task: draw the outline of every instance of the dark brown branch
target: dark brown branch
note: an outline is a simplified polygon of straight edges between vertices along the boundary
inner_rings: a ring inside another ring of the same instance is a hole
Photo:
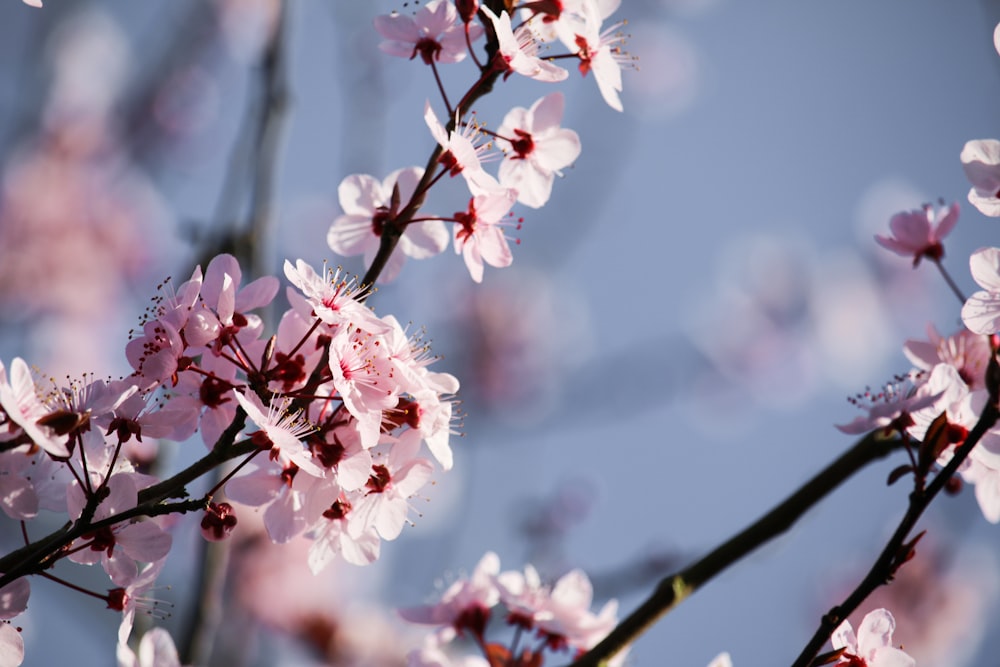
[[[632,642],[664,615],[718,574],[762,545],[787,531],[807,511],[854,474],[869,464],[885,457],[903,444],[898,437],[884,438],[879,430],[865,437],[781,503],[754,523],[690,566],[661,580],[651,596],[626,618],[600,643],[573,663],[571,667],[597,667],[611,658]]]

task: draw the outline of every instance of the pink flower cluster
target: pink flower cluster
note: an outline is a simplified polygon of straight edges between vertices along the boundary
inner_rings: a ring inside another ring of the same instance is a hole
[[[475,121],[463,121],[466,107],[452,108],[438,78],[450,125],[443,126],[428,101],[424,114],[429,131],[441,149],[434,171],[429,173],[416,166],[398,170],[381,180],[366,174],[352,174],[342,181],[337,193],[344,213],[335,220],[328,233],[328,245],[341,255],[363,255],[367,265],[372,264],[388,228],[402,226],[399,251],[391,256],[379,279],[387,282],[398,275],[405,256],[422,259],[442,252],[449,243],[445,223],[452,223],[451,241],[456,254],[461,254],[472,279],[481,283],[485,266],[508,267],[513,259],[505,229],[521,223],[509,220],[515,202],[534,208],[542,207],[550,198],[554,179],[581,154],[579,135],[560,126],[566,101],[559,91],[538,99],[530,108],[515,107],[508,112],[496,132],[483,130]],[[582,75],[592,74],[604,99],[613,108],[621,112],[622,66],[632,61],[622,50],[623,36],[617,32],[620,23],[602,31],[603,21],[617,8],[621,0],[585,0],[522,3],[517,26],[508,11],[497,14],[473,1],[432,0],[409,16],[394,13],[376,18],[375,27],[384,39],[380,46],[388,54],[420,61],[433,68],[436,78],[438,65],[463,61],[469,53],[479,67],[479,78],[462,99],[469,99],[490,77],[519,75],[550,83],[566,80],[568,71],[554,64],[553,57],[577,58]],[[444,175],[463,176],[471,194],[467,207],[449,216],[415,215],[429,189]],[[472,44],[489,31],[498,46],[492,60],[480,64]],[[482,166],[494,145],[503,151],[503,160],[495,177]],[[558,43],[567,50],[564,54],[544,56],[542,50]],[[482,25],[473,22],[476,17],[482,17]]]
[[[353,282],[333,273],[324,276],[302,261],[285,263],[290,308],[281,316],[276,335],[264,339],[262,318],[252,311],[269,305],[279,290],[278,278],[264,277],[245,285],[236,258],[221,254],[180,287],[157,300],[140,332],[125,347],[135,374],[119,381],[89,380],[43,394],[36,386],[26,363],[19,358],[0,370],[0,507],[11,518],[25,523],[44,509],[64,513],[74,525],[93,526],[57,553],[79,564],[100,564],[115,587],[103,598],[109,607],[123,612],[120,641],[127,642],[136,608],[152,586],[172,545],[172,536],[160,522],[157,500],[140,503],[140,495],[157,483],[125,455],[131,445],[158,439],[182,441],[199,431],[204,444],[218,454],[244,443],[244,464],[252,459],[256,469],[228,480],[225,490],[234,502],[264,508],[264,523],[273,542],[285,542],[300,534],[313,539],[307,564],[316,573],[339,555],[350,563],[365,564],[377,559],[381,541],[396,539],[409,518],[411,498],[428,483],[437,465],[447,471],[453,464],[449,442],[458,382],[452,375],[429,370],[434,359],[418,336],[409,335],[392,316],[379,317],[361,303]],[[216,488],[204,500],[203,530],[210,539],[223,538],[237,523],[231,505],[212,501]],[[11,619],[26,608],[29,591],[26,577],[3,588],[4,619]],[[243,429],[247,439],[235,442]]]
[[[572,659],[586,652],[607,635],[616,625],[617,601],[608,601],[597,614],[592,613],[593,590],[588,577],[580,570],[572,570],[550,585],[542,582],[536,570],[529,564],[521,571],[500,571],[500,561],[495,553],[489,552],[483,556],[470,576],[454,581],[435,604],[399,610],[401,616],[410,622],[438,626],[438,630],[426,639],[423,647],[410,653],[408,664],[412,667],[501,664],[516,666],[542,665],[545,651],[560,653],[569,652]],[[505,610],[505,623],[523,633],[533,633],[538,640],[529,649],[488,641],[489,625],[499,607]],[[469,636],[484,653],[484,657],[470,656],[458,657],[450,655],[445,649],[456,637]],[[608,664],[623,665],[627,652],[622,652]]]

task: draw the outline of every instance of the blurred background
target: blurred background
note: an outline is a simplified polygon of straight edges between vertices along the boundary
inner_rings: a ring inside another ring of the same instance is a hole
[[[443,369],[460,377],[464,435],[453,443],[456,463],[418,503],[422,516],[367,569],[344,565],[314,580],[299,545],[268,550],[245,510],[204,627],[218,628],[206,653],[214,665],[389,665],[420,644],[420,629],[401,627],[391,608],[421,604],[492,549],[508,570],[532,562],[550,580],[577,566],[591,574],[599,599],[618,598],[623,615],[637,605],[658,577],[702,554],[770,508],[853,443],[832,426],[855,418],[845,398],[909,370],[901,343],[924,336],[928,322],[948,333],[958,326],[958,302],[929,265],[919,267],[874,245],[892,214],[941,199],[962,202],[961,222],[946,243],[946,264],[963,290],[973,291],[966,258],[975,248],[1000,242],[1000,229],[969,206],[958,154],[966,140],[1000,136],[1000,57],[992,46],[998,3],[913,0],[880,3],[705,0],[624,0],[617,14],[639,67],[624,74],[624,114],[607,108],[593,83],[571,68],[564,125],[579,132],[584,151],[542,210],[516,209],[525,219],[512,268],[491,269],[478,287],[455,254],[407,264],[397,282],[382,286],[370,304],[426,330]],[[425,162],[434,145],[421,116],[426,98],[441,109],[429,68],[380,53],[373,16],[416,6],[399,2],[46,0],[43,10],[4,0],[0,16],[0,359],[20,356],[55,378],[128,374],[122,347],[159,282],[171,275],[177,285],[222,249],[250,256],[254,272],[279,274],[285,257],[364,271],[359,258],[337,258],[325,245],[340,181],[352,172],[376,175]],[[907,484],[884,485],[896,459],[866,469],[806,516],[793,531],[726,571],[636,643],[629,664],[701,666],[726,649],[737,665],[790,664],[826,612],[860,580],[905,509]],[[1000,537],[968,491],[938,501],[922,522],[929,534],[898,580],[861,609],[888,606],[897,617],[897,640],[923,665],[993,665],[1000,648],[998,604]],[[28,665],[111,665],[119,615],[41,580],[22,619]],[[181,642],[190,636],[203,550],[183,518],[158,596],[175,604],[163,624]],[[513,77],[476,107],[479,119],[496,128],[510,106],[528,106],[553,88]],[[451,184],[433,191],[425,211],[446,215],[463,208],[466,195]],[[456,96],[474,77],[469,62],[443,68],[447,87]],[[174,468],[202,453],[197,442],[170,451]],[[1,535],[6,548],[16,545],[18,527],[8,521]]]

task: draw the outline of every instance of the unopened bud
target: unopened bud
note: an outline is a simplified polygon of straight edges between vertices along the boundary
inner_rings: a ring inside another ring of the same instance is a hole
[[[201,531],[203,536],[207,541],[218,542],[228,538],[237,524],[237,519],[232,506],[228,503],[218,503],[210,502],[201,522]]]
[[[472,21],[479,9],[479,0],[456,0],[456,7],[461,18],[464,23],[468,23]]]
[[[959,494],[963,487],[963,482],[961,478],[952,475],[945,483],[943,489],[945,493],[953,496]]]

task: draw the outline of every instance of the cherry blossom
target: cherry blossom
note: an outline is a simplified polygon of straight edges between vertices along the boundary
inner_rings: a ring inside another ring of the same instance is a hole
[[[302,419],[300,414],[287,411],[287,402],[278,403],[273,399],[266,410],[258,397],[252,394],[244,395],[238,391],[233,393],[237,401],[249,417],[261,430],[252,435],[259,443],[261,449],[269,450],[271,459],[277,461],[280,466],[286,467],[291,463],[307,474],[318,477],[324,476],[322,470],[313,460],[311,454],[300,440],[315,428]]]
[[[111,589],[108,594],[108,607],[123,612],[122,620],[119,626],[118,636],[119,644],[126,644],[134,624],[136,611],[141,610],[152,616],[161,614],[166,603],[146,596],[152,589],[165,563],[165,558],[146,564],[135,578],[126,585],[122,587]]]
[[[972,185],[968,195],[969,202],[985,215],[995,217],[1000,216],[1000,141],[993,139],[967,141],[962,151],[960,157],[966,176]]]
[[[454,216],[457,222],[454,232],[454,246],[456,254],[461,254],[473,280],[478,283],[483,281],[484,263],[499,268],[507,267],[513,262],[513,258],[500,222],[507,215],[517,198],[517,190],[501,187],[490,190],[485,190],[471,198],[467,210],[456,212]]]
[[[920,210],[900,213],[893,216],[890,221],[891,237],[876,235],[875,239],[882,246],[902,256],[913,256],[913,267],[917,266],[922,258],[926,257],[933,261],[939,261],[944,255],[942,240],[953,228],[957,222],[959,210],[958,204],[954,203],[949,208],[942,207],[936,211],[929,203]]]
[[[355,174],[343,179],[338,188],[339,201],[344,213],[333,222],[327,237],[330,247],[338,254],[348,256],[363,254],[366,267],[370,266],[378,251],[384,224],[398,216],[400,207],[411,199],[424,172],[421,168],[411,167],[393,171],[382,183],[367,174]],[[379,282],[389,282],[396,278],[406,256],[422,259],[438,254],[448,246],[448,233],[442,220],[424,220],[408,224],[399,240],[398,245],[379,277]]]
[[[473,123],[466,124],[463,131],[453,130],[449,133],[438,119],[428,100],[425,104],[424,120],[432,135],[441,147],[443,151],[438,161],[447,169],[452,177],[462,174],[471,188],[488,188],[496,180],[483,169],[480,156],[489,149],[488,144],[474,144],[481,134]]]
[[[967,299],[961,311],[962,320],[969,330],[978,334],[992,334],[1000,331],[1000,248],[980,248],[974,252],[970,258],[970,267],[973,278],[984,290],[975,293]]]
[[[0,361],[0,413],[6,416],[8,435],[0,434],[0,440],[8,440],[17,433],[18,427],[29,440],[42,448],[54,457],[68,457],[70,452],[67,446],[67,436],[55,433],[53,429],[39,424],[39,420],[52,412],[39,398],[27,363],[22,358],[15,358],[11,364],[9,382],[5,368]]]
[[[499,17],[488,7],[484,5],[480,9],[490,20],[497,37],[499,47],[492,66],[497,70],[504,73],[505,78],[515,73],[544,82],[559,82],[569,77],[567,71],[538,56],[539,45],[531,29],[523,25],[515,31],[512,27],[510,15],[504,10]]]
[[[862,620],[856,636],[850,622],[844,621],[834,632],[830,640],[834,649],[846,649],[838,664],[848,664],[854,667],[915,667],[916,661],[903,651],[892,646],[892,634],[895,629],[895,621],[891,613],[884,609],[877,609],[867,614]]]
[[[135,523],[124,522],[98,529],[79,538],[75,544],[86,548],[75,551],[68,556],[73,561],[84,564],[100,562],[112,581],[121,586],[135,579],[138,572],[137,561],[148,563],[163,560],[170,551],[173,538],[153,521],[140,521]],[[107,493],[97,505],[93,517],[97,521],[110,518],[137,505],[137,476],[130,473],[117,473],[108,479],[106,485]],[[70,518],[79,519],[88,502],[88,496],[78,483],[74,482],[67,491],[67,508]]]
[[[985,372],[992,354],[987,336],[972,333],[967,329],[962,329],[950,336],[944,337],[931,324],[928,328],[928,341],[912,340],[906,341],[903,351],[912,364],[921,370],[930,371],[941,362],[954,367],[965,384],[973,391],[985,388],[984,380]]]
[[[480,560],[470,576],[461,578],[450,585],[435,604],[398,610],[400,616],[409,622],[434,625],[451,626],[460,635],[466,630],[472,631],[473,635],[481,640],[490,617],[491,609],[499,602],[500,592],[496,583],[496,578],[500,572],[500,558],[493,552],[487,552]]]
[[[554,92],[538,100],[528,109],[516,106],[505,117],[496,134],[502,145],[507,144],[506,157],[499,168],[499,181],[502,186],[517,189],[519,202],[534,208],[542,207],[549,199],[555,175],[561,175],[560,170],[572,164],[581,153],[580,137],[573,131],[560,127],[565,102],[562,93]]]
[[[601,32],[602,17],[596,3],[586,2],[581,6],[582,24],[571,23],[561,24],[557,27],[561,41],[580,58],[579,70],[583,76],[592,73],[604,100],[612,108],[618,111],[624,111],[619,95],[623,87],[621,74],[622,62],[629,63],[633,60],[621,50],[624,37],[618,31],[622,23],[615,24]]]
[[[356,565],[366,565],[379,558],[381,541],[374,525],[366,525],[364,518],[353,511],[354,505],[361,496],[361,493],[343,492],[338,495],[324,508],[316,522],[309,530],[309,534],[314,540],[309,550],[308,563],[311,570],[315,575],[329,566],[338,554],[347,562]]]
[[[597,615],[589,611],[593,593],[589,578],[580,570],[573,570],[562,577],[551,587],[543,585],[537,572],[531,565],[526,565],[523,572],[510,571],[501,573],[496,579],[502,603],[509,609],[509,622],[529,630],[535,630],[549,648],[556,650],[571,647],[581,652],[593,647],[614,628],[616,621],[617,601],[608,601]],[[626,657],[623,651],[615,657],[611,664],[621,664]]]
[[[401,532],[411,508],[409,501],[430,479],[434,468],[429,461],[414,456],[420,443],[418,433],[406,430],[390,451],[387,461],[373,465],[372,473],[366,487],[368,492],[354,503],[354,510],[367,526],[374,526],[381,538],[387,540],[395,540]]]
[[[429,65],[435,62],[457,63],[466,57],[466,45],[465,26],[457,23],[458,13],[454,4],[448,0],[432,0],[416,11],[412,17],[394,12],[390,14],[376,17],[374,21],[375,29],[386,39],[378,45],[382,51],[390,55],[413,59],[419,54],[423,62]],[[484,32],[481,25],[469,25],[469,41],[477,39]]]

